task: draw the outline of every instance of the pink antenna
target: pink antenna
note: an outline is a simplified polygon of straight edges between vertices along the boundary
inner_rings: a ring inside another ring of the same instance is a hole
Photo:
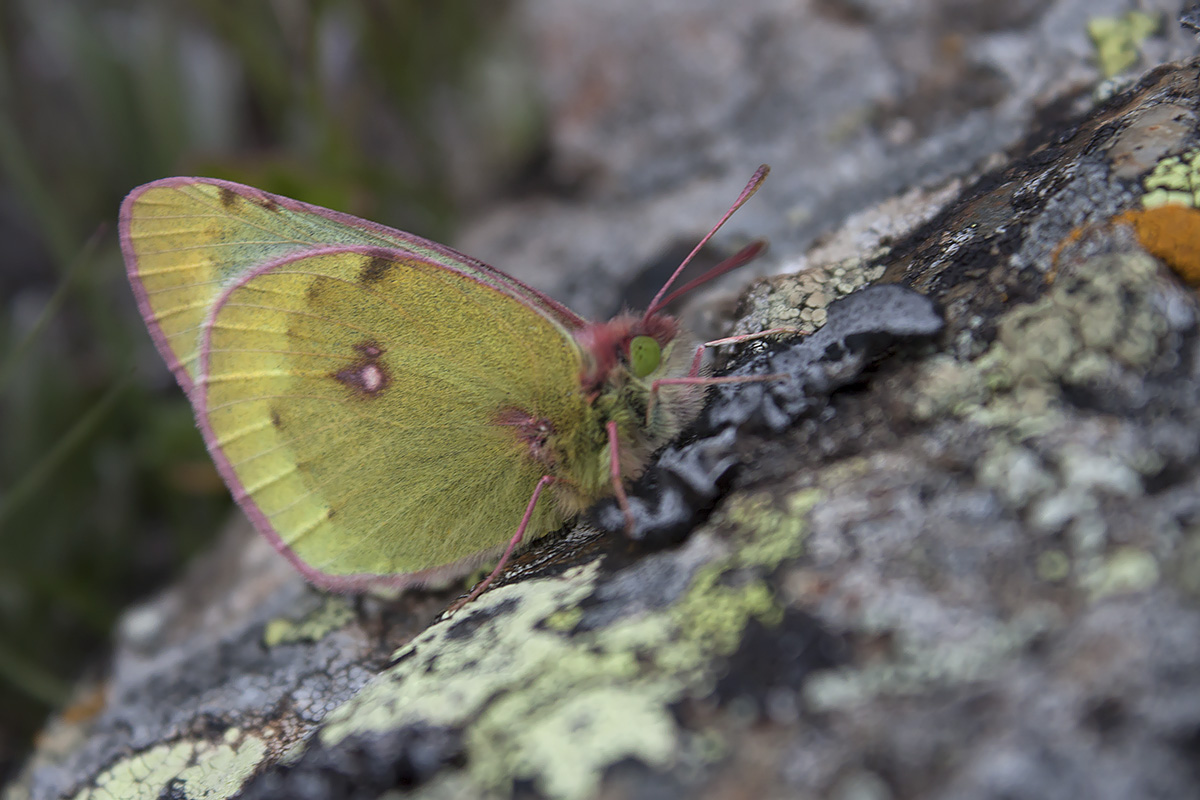
[[[701,240],[681,263],[652,300],[643,318],[647,319],[667,302],[662,299],[667,290],[698,252],[738,209],[757,191],[769,172],[769,167],[764,164],[757,169],[733,205],[718,222]],[[724,266],[739,257],[735,255],[717,268],[726,267],[722,272],[705,276],[706,281],[750,259],[743,258],[732,266]],[[688,289],[697,284],[694,281],[688,284]],[[675,297],[677,293],[670,297]]]

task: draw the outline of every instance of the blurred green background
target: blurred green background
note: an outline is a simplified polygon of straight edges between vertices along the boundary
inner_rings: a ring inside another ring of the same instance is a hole
[[[513,179],[538,151],[538,113],[516,43],[506,38],[504,3],[377,0],[308,2],[5,0],[0,9],[0,406],[0,782],[16,766],[48,712],[71,702],[71,685],[80,674],[102,672],[109,630],[122,609],[170,581],[190,556],[206,546],[229,515],[230,501],[205,453],[188,407],[150,343],[126,282],[114,228],[119,201],[135,185],[169,175],[206,175],[232,179],[441,239],[451,235],[456,214]]]

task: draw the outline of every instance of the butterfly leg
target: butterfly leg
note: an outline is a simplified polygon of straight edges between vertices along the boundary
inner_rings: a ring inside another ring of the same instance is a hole
[[[804,335],[805,331],[792,327],[778,327],[753,333],[734,336],[705,342],[697,347],[688,375],[682,378],[660,379],[652,382],[646,413],[647,423],[651,419],[652,411],[657,400],[659,387],[663,385],[708,385],[724,383],[742,383],[767,381],[780,379],[785,376],[776,374],[760,376],[732,377],[727,378],[706,376],[701,376],[700,371],[705,351],[712,347],[742,343],[781,334]]]
[[[624,487],[620,470],[620,455],[617,423],[613,421],[608,421],[607,426],[610,454],[610,473],[614,492],[625,519],[627,532],[632,533],[634,526],[634,519]]]
[[[543,475],[535,487],[519,526],[492,572],[475,586],[465,598],[458,601],[447,609],[447,615],[453,614],[479,596],[505,568],[515,549],[520,543],[531,519],[537,502],[542,492],[547,485],[556,480],[553,476]]]
[[[787,375],[780,373],[762,375],[744,376],[690,376],[678,378],[667,378],[654,381],[651,385],[650,395],[647,405],[646,418],[649,422],[657,397],[660,386],[669,385],[698,385],[739,384],[771,381],[785,379]]]
[[[702,344],[700,349],[740,343],[769,337],[769,336],[786,334],[795,335],[805,335],[806,332],[797,327],[784,326],[751,333],[738,335],[710,341]]]

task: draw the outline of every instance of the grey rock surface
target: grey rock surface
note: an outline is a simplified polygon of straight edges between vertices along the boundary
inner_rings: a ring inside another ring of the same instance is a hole
[[[593,313],[603,313],[625,283],[707,229],[758,162],[772,161],[775,175],[720,242],[770,235],[776,274],[741,296],[738,331],[784,324],[813,332],[848,307],[873,318],[855,291],[868,284],[908,287],[936,305],[945,331],[857,362],[815,405],[818,412],[785,425],[738,429],[721,444],[739,466],[682,541],[641,542],[580,527],[537,544],[490,590],[453,618],[438,617],[455,592],[413,592],[396,599],[327,597],[308,588],[261,542],[238,530],[180,585],[126,617],[108,673],[79,691],[100,698],[95,714],[55,721],[8,797],[544,797],[1187,798],[1200,789],[1200,344],[1197,295],[1116,216],[1142,206],[1152,177],[1200,175],[1200,63],[1185,60],[1195,43],[1169,23],[1137,48],[1126,79],[1102,85],[1086,20],[1133,10],[1133,2],[974,3],[970,2],[663,3],[527,3],[514,7],[544,81],[550,130],[549,175],[578,194],[518,200],[485,218],[457,244]],[[750,356],[787,352],[786,342],[750,347]],[[1177,13],[1173,4],[1146,2],[1137,8]]]

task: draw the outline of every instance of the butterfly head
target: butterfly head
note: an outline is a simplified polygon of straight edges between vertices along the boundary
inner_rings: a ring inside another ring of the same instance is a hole
[[[589,324],[577,332],[576,336],[588,358],[581,380],[585,392],[592,393],[617,378],[641,380],[649,379],[662,367],[676,340],[680,338],[682,331],[676,320],[667,314],[644,316],[625,313],[607,322]]]

